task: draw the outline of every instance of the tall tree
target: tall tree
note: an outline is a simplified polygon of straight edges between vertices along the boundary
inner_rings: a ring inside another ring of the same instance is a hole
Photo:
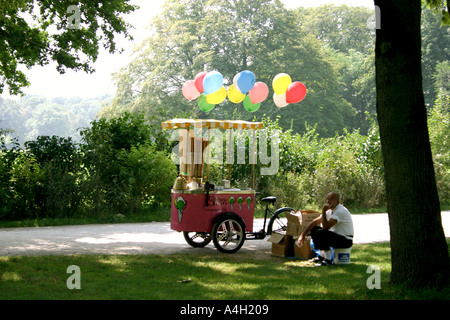
[[[136,59],[117,75],[117,95],[112,105],[104,111],[104,115],[113,114],[123,110],[144,110],[148,114],[164,112],[167,117],[183,116],[194,117],[238,118],[245,120],[260,118],[264,115],[282,115],[281,125],[287,129],[293,124],[295,131],[302,131],[305,127],[305,122],[312,124],[319,123],[318,130],[322,135],[332,136],[343,128],[354,115],[354,111],[349,103],[339,96],[339,84],[335,67],[323,51],[319,41],[299,27],[299,18],[293,10],[287,10],[279,0],[257,0],[253,1],[233,0],[198,0],[180,1],[170,0],[165,3],[164,10],[151,24],[153,32],[149,39],[143,43],[136,55]],[[256,113],[247,113],[241,104],[234,104],[226,100],[207,114],[200,112],[195,101],[189,102],[181,94],[181,88],[184,82],[193,78],[198,72],[217,70],[223,74],[226,88],[232,84],[233,78],[239,71],[250,70],[254,72],[258,81],[265,82],[269,87],[270,93],[268,98]],[[302,81],[307,85],[309,93],[301,103],[278,109],[272,102],[273,93],[271,84],[274,76],[283,72],[288,73],[294,81]]]
[[[29,85],[26,75],[20,70],[19,66],[31,67],[37,65],[47,65],[51,61],[57,62],[57,69],[60,73],[64,73],[66,69],[81,70],[88,72],[93,72],[92,64],[97,58],[101,44],[112,53],[117,51],[116,44],[114,40],[115,35],[122,34],[126,37],[131,38],[127,30],[130,26],[120,16],[134,11],[136,7],[129,4],[130,0],[93,1],[89,0],[48,0],[44,1],[26,0],[0,0],[0,93],[2,93],[7,85],[11,94],[22,94],[21,88]]]
[[[427,116],[422,85],[421,50],[421,0],[375,0],[375,5],[379,7],[381,12],[381,28],[376,31],[375,63],[376,67],[377,108],[384,165],[391,240],[392,283],[405,285],[409,287],[439,286],[446,285],[449,277],[449,259],[445,237],[442,226],[440,208],[427,124]]]
[[[367,27],[367,21],[372,13],[368,8],[329,4],[305,9],[300,7],[301,14],[307,16],[307,19],[301,21],[302,27],[335,50],[345,53],[350,50],[355,50],[363,53],[367,53],[373,50],[373,46],[375,35],[373,31]]]

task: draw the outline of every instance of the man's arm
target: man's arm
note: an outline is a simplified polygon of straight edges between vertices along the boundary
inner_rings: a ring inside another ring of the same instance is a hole
[[[329,204],[325,204],[322,209],[322,213],[321,218],[322,227],[324,230],[328,230],[332,227],[337,223],[337,220],[332,218],[331,217],[328,221],[326,213],[330,208]]]
[[[315,226],[320,224],[321,222],[321,216],[319,216],[319,217],[313,220],[306,228],[299,237],[298,239],[298,243],[301,247],[302,246],[305,239],[308,234],[312,229]]]

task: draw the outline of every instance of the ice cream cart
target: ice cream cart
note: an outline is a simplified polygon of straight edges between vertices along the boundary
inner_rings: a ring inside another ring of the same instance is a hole
[[[263,128],[263,123],[257,122],[193,119],[173,119],[162,123],[163,129],[178,129],[179,137],[179,155],[180,173],[171,191],[171,229],[182,232],[188,244],[194,247],[204,247],[212,240],[217,250],[227,253],[233,253],[239,250],[246,239],[264,239],[266,234],[270,234],[272,229],[283,213],[292,211],[292,208],[282,208],[272,213],[267,232],[265,230],[268,211],[266,207],[266,213],[263,230],[253,233],[253,224],[255,204],[254,175],[254,165],[252,165],[252,172],[251,187],[242,189],[234,188],[230,185],[230,176],[231,164],[228,164],[228,179],[224,180],[222,185],[218,186],[209,183],[210,129],[222,129],[231,134],[232,129],[243,130],[252,130],[253,136],[253,141],[250,145],[252,155],[256,155],[255,142],[255,130]],[[275,202],[275,197],[268,197],[263,199],[268,205]],[[233,147],[230,138],[229,148]]]

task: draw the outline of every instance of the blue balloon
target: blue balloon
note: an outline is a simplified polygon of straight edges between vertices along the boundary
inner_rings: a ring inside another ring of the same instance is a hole
[[[217,92],[217,91],[221,89],[223,85],[223,78],[222,74],[216,71],[211,71],[206,74],[203,80],[204,93],[206,95]]]
[[[245,94],[249,92],[253,87],[255,83],[256,79],[254,73],[250,71],[247,70],[240,72],[237,78],[237,84],[239,89],[241,93]]]

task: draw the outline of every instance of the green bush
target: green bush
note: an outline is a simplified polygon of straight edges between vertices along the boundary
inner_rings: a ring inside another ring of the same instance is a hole
[[[144,146],[132,147],[130,151],[123,155],[125,165],[122,171],[124,178],[128,179],[128,193],[129,199],[125,206],[133,210],[137,210],[142,206],[152,206],[156,205],[163,206],[170,206],[170,190],[177,176],[177,170],[175,164],[171,162],[167,154],[161,151],[157,151],[153,145],[142,145]]]
[[[52,218],[71,217],[82,210],[82,197],[78,183],[78,179],[82,173],[80,165],[80,155],[77,149],[77,145],[73,142],[71,138],[63,138],[55,136],[50,137],[46,136],[39,136],[35,141],[25,141],[26,153],[35,158],[41,173],[38,183],[40,192],[36,194],[37,208],[41,216]]]
[[[135,211],[144,205],[168,205],[170,201],[170,188],[176,176],[176,169],[167,155],[157,149],[152,143],[152,129],[147,124],[143,114],[125,113],[118,117],[108,120],[103,118],[92,123],[91,128],[81,131],[82,139],[81,150],[83,154],[83,164],[87,172],[82,184],[83,193],[86,198],[87,208],[90,213],[100,216],[105,214],[114,213],[127,214]]]
[[[288,206],[300,209],[305,208],[319,208],[329,192],[334,191],[341,193],[343,203],[352,208],[366,208],[383,206],[385,201],[381,154],[378,132],[376,125],[373,123],[368,135],[362,135],[357,131],[350,133],[345,130],[343,135],[325,139],[321,139],[315,131],[315,127],[311,127],[302,135],[294,134],[289,130],[281,133],[280,150],[280,170],[276,175],[258,178],[258,189],[265,195],[275,195],[279,200],[278,205]],[[270,123],[268,128],[277,128],[277,123]]]
[[[321,153],[314,175],[314,198],[317,203],[323,203],[327,193],[334,191],[340,193],[342,202],[349,207],[354,208],[369,208],[375,206],[382,206],[384,203],[384,187],[383,178],[380,174],[379,168],[372,166],[372,161],[367,161],[373,157],[373,154],[368,154],[366,149],[373,149],[372,147],[368,148],[370,144],[367,136],[360,135],[358,131],[351,133],[345,132],[344,136],[338,136],[333,139],[328,139],[326,144]],[[378,149],[375,153],[381,152]]]
[[[450,135],[450,96],[442,96],[437,101],[434,107],[430,112],[428,119],[428,124],[435,171],[436,178],[436,182],[441,203],[450,201],[450,143],[448,138]]]
[[[9,149],[7,148],[4,135],[9,132],[0,129],[0,219],[4,219],[9,216],[13,209],[14,193],[11,186],[12,176],[12,169],[15,159],[18,155],[18,150],[14,147]]]
[[[18,152],[10,169],[9,176],[10,174],[9,186],[11,194],[8,205],[9,211],[6,216],[12,220],[17,220],[35,218],[40,216],[43,203],[43,197],[44,189],[42,183],[45,176],[35,158],[25,152]]]

